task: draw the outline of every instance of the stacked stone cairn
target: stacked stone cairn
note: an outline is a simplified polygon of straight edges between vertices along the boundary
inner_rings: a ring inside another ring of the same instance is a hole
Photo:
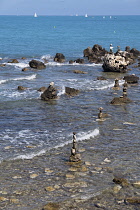
[[[81,156],[78,152],[77,154],[76,141],[76,134],[77,133],[73,132],[73,145],[71,149],[71,154],[69,160],[71,162],[77,162],[81,161]]]

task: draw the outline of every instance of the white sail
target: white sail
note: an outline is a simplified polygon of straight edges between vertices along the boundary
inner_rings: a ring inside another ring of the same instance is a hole
[[[87,13],[86,15],[85,13],[85,17],[88,17]]]
[[[34,13],[34,17],[37,17],[37,15],[38,14]]]

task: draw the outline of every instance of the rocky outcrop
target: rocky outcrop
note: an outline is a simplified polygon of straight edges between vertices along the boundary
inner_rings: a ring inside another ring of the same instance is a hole
[[[55,63],[56,62],[63,63],[65,60],[65,56],[61,53],[56,53],[55,57],[54,58]]]
[[[65,87],[65,93],[70,96],[74,96],[78,94],[80,91],[73,88],[67,87]]]
[[[109,72],[119,72],[123,73],[127,71],[127,66],[129,65],[129,61],[126,61],[124,57],[122,56],[116,56],[113,54],[106,54],[104,57],[103,61],[103,65],[102,66],[104,70],[104,71]]]
[[[54,86],[54,82],[51,82],[49,86],[41,95],[41,99],[47,101],[52,99],[56,99],[57,97],[57,90]]]
[[[83,51],[84,57],[87,57],[90,62],[97,63],[102,63],[102,57],[105,56],[106,53],[110,53],[103,48],[102,47],[101,45],[96,44],[92,47],[94,48],[89,47]]]
[[[29,63],[29,66],[32,68],[38,69],[42,69],[46,68],[46,66],[43,62],[35,60],[31,60]]]
[[[84,62],[85,64],[84,59],[79,58],[74,61],[75,63],[84,64]]]
[[[139,77],[134,74],[130,75],[124,76],[123,80],[126,80],[124,81],[131,84],[138,83]]]
[[[133,102],[127,97],[119,96],[121,97],[115,97],[110,103],[113,105],[122,105],[123,104]]]

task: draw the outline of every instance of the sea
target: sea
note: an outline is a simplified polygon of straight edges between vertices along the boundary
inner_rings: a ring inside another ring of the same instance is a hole
[[[123,78],[126,75],[135,74],[140,77],[140,68],[135,65],[130,66],[130,70],[126,73],[116,73],[104,72],[101,64],[90,63],[87,59],[83,57],[83,50],[98,44],[109,51],[110,43],[114,47],[112,51],[117,52],[117,45],[123,51],[127,45],[140,51],[140,16],[90,16],[86,17],[82,16],[39,16],[35,18],[34,16],[17,16],[0,16],[0,64],[6,64],[0,67],[0,165],[5,161],[13,161],[17,159],[31,159],[42,156],[52,149],[56,150],[60,147],[62,152],[68,145],[71,151],[72,135],[76,131],[77,143],[82,144],[88,155],[82,157],[91,162],[93,158],[95,164],[104,161],[107,157],[112,167],[129,174],[131,179],[136,180],[140,178],[139,168],[140,164],[140,134],[139,130],[140,126],[140,84],[128,86],[128,96],[132,101],[130,104],[111,106],[110,101],[115,97],[122,96]],[[58,99],[51,101],[45,101],[41,100],[41,93],[37,90],[43,86],[48,87],[52,80],[57,89]],[[40,70],[32,69],[23,72],[22,68],[29,67],[29,62],[34,59],[44,62],[47,60],[45,69]],[[65,94],[65,87],[69,87],[77,89],[80,91],[78,95],[70,97]],[[65,63],[54,62],[55,53],[63,53],[65,57]],[[108,113],[109,117],[103,120],[98,119],[99,107],[103,107],[103,112]],[[69,65],[69,61],[78,59],[83,58],[86,62],[83,64],[74,63]],[[113,90],[114,82],[115,78],[119,78],[120,90]],[[73,70],[80,70],[86,72],[86,74],[75,74]],[[18,86],[23,86],[27,88],[25,91],[18,91]],[[10,63],[11,59],[17,59],[19,63]],[[96,80],[100,76],[104,76],[107,80]],[[69,153],[67,157],[69,160]]]

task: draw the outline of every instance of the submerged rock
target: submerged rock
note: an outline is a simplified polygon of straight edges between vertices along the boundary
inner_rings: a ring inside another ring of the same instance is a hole
[[[122,105],[123,104],[132,102],[132,100],[131,100],[127,97],[119,96],[121,97],[115,97],[110,103],[114,105]]]
[[[131,84],[138,83],[139,77],[134,74],[130,75],[124,76],[123,80],[126,80],[124,81]]]
[[[70,96],[74,96],[78,94],[79,94],[80,91],[76,89],[68,87],[65,87],[65,93]]]
[[[22,86],[18,86],[18,90],[22,91],[27,89],[27,88]]]

